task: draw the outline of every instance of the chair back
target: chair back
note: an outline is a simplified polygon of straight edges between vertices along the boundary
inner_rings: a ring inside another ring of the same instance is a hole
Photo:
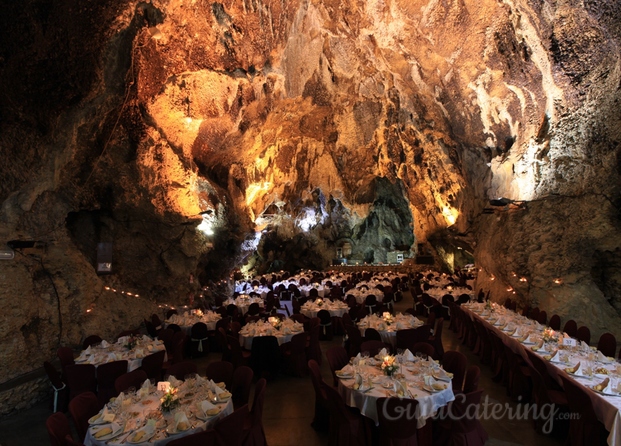
[[[75,364],[75,362],[72,349],[68,347],[61,347],[57,349],[57,356],[60,360],[62,373],[64,374],[66,366]]]
[[[199,432],[176,439],[173,440],[167,443],[168,446],[218,446],[218,435],[214,429],[209,429],[205,431]]]
[[[603,355],[614,358],[617,348],[616,349],[617,344],[616,339],[614,335],[610,333],[603,333],[600,337],[598,343],[597,348]]]
[[[576,335],[576,339],[577,339],[586,343],[586,344],[590,344],[590,340],[591,336],[590,329],[586,326],[582,326],[578,328]]]
[[[75,364],[66,366],[65,371],[65,379],[69,388],[69,396],[70,400],[81,393],[89,391],[95,393],[97,390],[96,369],[94,365],[90,364]]]
[[[251,368],[247,366],[240,366],[234,370],[230,389],[234,406],[236,408],[242,407],[243,405],[248,404],[252,382],[254,374]]]
[[[433,358],[433,357],[435,353],[435,348],[430,344],[426,342],[418,342],[412,347],[411,351],[413,354],[420,353],[424,355],[429,358]]]
[[[275,377],[278,373],[282,361],[280,348],[277,340],[275,336],[260,336],[253,338],[250,359],[250,363],[254,373],[258,377],[268,376],[271,378]]]
[[[376,329],[372,328],[366,328],[365,330],[364,339],[367,341],[375,340],[378,341],[382,341],[381,335],[380,334]]]
[[[56,412],[49,416],[46,421],[46,428],[49,435],[51,446],[65,446],[65,439],[68,434],[71,438],[71,428],[67,416],[62,412]]]
[[[172,339],[175,333],[169,326],[168,327],[159,331],[158,335],[158,339],[163,342],[168,353],[170,357],[171,356],[172,348]]]
[[[238,409],[237,409],[231,414],[218,421],[214,428],[215,431],[218,438],[218,443],[224,445],[241,446],[247,431],[243,428],[245,421],[249,415],[248,405],[245,405]]]
[[[558,331],[560,330],[561,320],[559,315],[555,314],[551,316],[548,324],[552,329]]]
[[[100,405],[98,397],[92,392],[84,392],[72,399],[69,404],[69,411],[74,421],[79,438],[83,443],[89,426],[89,419],[93,416],[98,413],[100,409],[104,405]]]
[[[96,335],[90,335],[85,338],[83,342],[82,347],[84,349],[89,348],[87,347],[97,345],[102,342],[102,338],[100,336]]]
[[[446,351],[442,360],[442,366],[444,370],[453,374],[452,384],[454,392],[463,390],[463,386],[467,367],[467,358],[463,353],[456,351]]]
[[[185,348],[187,341],[188,337],[184,332],[180,330],[174,334],[171,342],[171,354],[168,362],[171,364],[175,364],[184,360],[185,354]]]
[[[145,371],[140,369],[137,369],[130,372],[124,374],[118,377],[115,381],[115,388],[118,393],[127,391],[131,387],[135,388],[136,390],[140,388],[144,382],[148,379],[148,377]]]
[[[162,376],[162,371],[164,360],[166,353],[165,349],[148,355],[142,359],[142,363],[140,368],[146,373],[148,378],[153,381],[157,381],[161,380]]]
[[[431,334],[431,325],[424,325],[417,328],[401,330],[398,330],[396,334],[396,348],[405,350],[406,349],[412,350],[413,346],[418,342],[427,342]]]
[[[463,387],[463,393],[470,393],[478,390],[478,387],[481,373],[480,368],[476,365],[470,365],[467,370]]]
[[[62,380],[60,374],[52,364],[48,361],[44,361],[44,368],[54,391],[53,412],[57,412],[59,410],[65,413],[67,406],[69,391],[67,385]]]
[[[568,320],[565,324],[563,328],[563,332],[574,338],[577,336],[577,329],[578,329],[576,321],[572,319],[573,320]]]
[[[388,351],[390,351],[390,345],[386,344],[381,341],[372,340],[370,341],[364,341],[361,345],[360,349],[363,354],[368,352],[369,356],[374,357],[384,348]]]
[[[388,398],[383,397],[376,400],[376,408],[381,440],[388,440],[386,444],[414,446],[418,446],[417,435],[417,423],[414,417],[418,404],[418,400],[404,398],[402,399],[394,397]]]
[[[232,381],[234,369],[234,365],[230,362],[226,361],[217,361],[209,364],[206,369],[206,377],[213,380],[215,382],[224,382],[227,388],[230,389]]]
[[[97,393],[99,402],[102,406],[106,403],[113,397],[117,396],[118,394],[115,387],[115,382],[118,377],[126,373],[128,369],[128,360],[119,360],[99,365],[96,370],[97,380]]]
[[[195,362],[189,361],[182,361],[175,364],[170,365],[166,370],[164,374],[164,380],[168,379],[168,377],[173,376],[179,380],[185,380],[188,375],[194,375],[198,372],[198,368]]]
[[[335,346],[330,348],[326,351],[326,355],[328,362],[330,368],[332,373],[333,379],[333,385],[337,388],[339,380],[335,372],[342,369],[344,367],[349,363],[349,356],[346,349],[341,346]]]

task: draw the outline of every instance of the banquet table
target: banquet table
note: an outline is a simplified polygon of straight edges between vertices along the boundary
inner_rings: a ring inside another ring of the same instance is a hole
[[[174,324],[179,325],[182,330],[185,334],[190,335],[191,329],[193,325],[199,322],[204,322],[207,326],[208,330],[215,330],[216,328],[217,321],[221,319],[221,314],[212,311],[200,312],[193,310],[195,312],[189,312],[182,314],[175,314],[165,321],[165,325]]]
[[[563,346],[563,339],[570,339],[566,334],[555,332],[510,310],[494,305],[493,312],[480,303],[468,304],[461,307],[471,319],[477,318],[488,328],[498,333],[504,344],[516,353],[527,359],[531,353],[541,356],[551,377],[561,384],[560,374],[578,383],[591,400],[596,415],[610,433],[607,441],[610,446],[621,444],[621,394],[618,386],[621,382],[621,366],[615,363],[613,358],[606,358],[593,348],[578,342],[576,346]],[[592,387],[600,383],[607,377],[612,380],[614,390],[610,396],[594,391]],[[567,371],[579,363],[583,365],[587,376],[578,376]],[[512,333],[515,328],[517,333]]]
[[[376,404],[377,398],[396,396],[395,382],[405,383],[405,398],[417,399],[418,403],[414,415],[418,428],[425,426],[427,419],[435,415],[439,409],[455,399],[450,381],[445,373],[437,363],[432,360],[420,360],[414,357],[412,361],[404,359],[399,372],[402,376],[397,378],[385,376],[379,366],[380,360],[372,358],[364,360],[364,365],[349,366],[348,371],[353,369],[354,373],[337,373],[339,380],[338,389],[347,405],[358,408],[363,415],[378,423]],[[356,389],[356,368],[358,371],[362,385]],[[435,379],[434,375],[443,379]],[[341,371],[346,372],[347,366]],[[431,381],[426,383],[426,379]]]
[[[111,344],[104,340],[99,344],[95,346],[91,346],[81,352],[79,356],[75,359],[75,364],[92,364],[96,366],[110,362],[120,360],[128,360],[128,372],[139,368],[142,364],[142,360],[144,357],[165,349],[164,343],[159,340],[154,340],[146,335],[142,336],[128,336],[120,337],[116,343]]]
[[[230,298],[226,300],[223,304],[225,306],[232,304],[236,305],[241,315],[245,315],[248,311],[249,307],[252,303],[257,303],[261,309],[264,307],[264,299],[257,297],[251,297],[247,295],[242,295],[234,299]]]
[[[396,345],[396,331],[413,328],[417,328],[423,325],[422,321],[412,315],[399,313],[393,316],[389,312],[381,317],[375,314],[372,314],[365,317],[358,322],[358,327],[362,336],[365,336],[366,330],[368,328],[372,328],[378,331],[383,342],[391,344],[394,348]]]
[[[314,318],[320,310],[327,310],[332,317],[342,317],[344,313],[349,312],[349,307],[345,302],[339,301],[322,300],[320,304],[316,301],[309,301],[305,303],[301,306],[300,313],[310,318]]]
[[[371,288],[367,289],[363,287],[364,288],[353,288],[349,290],[345,293],[346,296],[352,294],[355,298],[357,303],[362,304],[364,303],[368,295],[375,295],[377,302],[382,302],[384,297],[384,293],[379,289],[375,288]]]
[[[310,290],[314,288],[316,288],[318,293],[318,296],[322,298],[325,297],[326,293],[329,294],[330,292],[330,288],[326,286],[322,285],[308,284],[310,285],[304,285],[297,287],[300,291],[302,296],[307,297],[310,295]]]
[[[274,322],[259,321],[246,324],[241,330],[239,334],[239,341],[241,346],[247,350],[251,350],[254,337],[267,336],[275,336],[279,345],[289,342],[293,336],[304,331],[303,325],[290,319],[285,319],[279,324],[274,319]],[[280,325],[276,328],[274,324]]]
[[[84,443],[87,446],[97,446],[135,444],[133,441],[135,433],[147,425],[153,425],[152,438],[138,444],[145,446],[162,446],[175,439],[212,428],[219,420],[234,412],[231,395],[222,384],[217,385],[212,380],[198,376],[181,382],[171,378],[170,383],[180,404],[169,412],[163,411],[160,407],[164,391],[157,390],[157,386],[145,384],[142,389],[112,399],[99,414],[92,418]],[[113,429],[113,435],[95,438],[99,429],[114,426],[110,423],[115,423],[119,430]],[[178,431],[176,420],[187,422],[187,429]],[[202,403],[213,409],[214,414],[207,415],[201,408]],[[105,409],[107,416],[114,416],[113,422],[104,422],[102,416]]]

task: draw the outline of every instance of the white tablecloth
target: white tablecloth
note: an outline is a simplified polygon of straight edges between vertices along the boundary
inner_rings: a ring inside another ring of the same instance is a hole
[[[241,346],[247,350],[251,350],[254,337],[267,336],[275,336],[278,341],[279,345],[289,342],[294,335],[303,332],[303,325],[288,319],[282,322],[282,326],[278,329],[274,327],[268,322],[260,321],[249,323],[243,327],[239,334],[239,341]]]
[[[82,351],[80,355],[75,359],[76,364],[92,364],[96,366],[106,363],[118,360],[128,360],[128,372],[136,369],[140,367],[144,357],[161,350],[166,350],[162,341],[150,339],[147,335],[135,337],[134,339],[136,343],[133,348],[127,348],[131,337],[120,337],[116,344],[103,343],[97,346],[92,346]],[[166,355],[164,360],[166,361]]]
[[[321,306],[314,302],[306,302],[301,308],[300,313],[310,318],[316,317],[318,312],[324,309],[328,311],[332,317],[342,317],[344,313],[348,311],[349,307],[344,302],[340,301],[335,301],[325,300]]]
[[[195,415],[198,411],[196,406],[208,397],[205,390],[209,385],[209,380],[199,377],[194,381],[178,385],[178,395],[181,403],[173,412],[183,411],[193,427],[181,433],[171,435],[167,434],[166,429],[174,429],[173,413],[162,413],[159,408],[163,392],[155,390],[142,398],[135,394],[132,404],[122,405],[120,409],[110,409],[117,410],[116,420],[121,425],[126,418],[125,430],[123,434],[114,439],[108,441],[94,439],[93,434],[94,425],[90,427],[85,438],[84,445],[89,446],[123,445],[130,444],[131,433],[137,424],[141,425],[145,424],[147,418],[157,417],[156,433],[149,442],[139,443],[143,446],[162,446],[175,439],[212,428],[220,420],[234,411],[231,397],[225,402],[214,403],[220,410],[219,414],[209,418],[205,421],[198,419]]]
[[[394,348],[396,345],[396,335],[397,331],[405,329],[416,328],[422,326],[424,322],[409,314],[397,313],[392,319],[390,323],[389,323],[382,317],[375,315],[370,315],[362,319],[358,324],[362,336],[365,336],[366,330],[368,328],[376,329],[379,333],[383,342],[391,344]]]
[[[207,326],[208,330],[215,330],[217,321],[221,319],[221,314],[212,311],[208,311],[201,315],[187,313],[180,315],[175,314],[165,321],[165,325],[174,324],[179,325],[186,335],[190,335],[191,327],[198,322],[204,322]]]
[[[455,399],[450,382],[444,383],[447,389],[434,393],[423,389],[423,376],[427,369],[421,365],[427,361],[422,361],[418,363],[407,363],[402,368],[402,372],[405,377],[410,397],[416,399],[419,403],[414,414],[419,429],[426,424],[426,420],[434,415],[439,409]],[[362,374],[368,373],[372,378],[374,389],[367,391],[353,390],[354,379],[340,379],[338,389],[347,405],[358,408],[364,416],[368,417],[376,423],[378,422],[376,403],[377,398],[396,395],[391,390],[385,388],[384,384],[388,385],[391,381],[389,377],[385,377],[378,366],[366,365],[359,367]]]

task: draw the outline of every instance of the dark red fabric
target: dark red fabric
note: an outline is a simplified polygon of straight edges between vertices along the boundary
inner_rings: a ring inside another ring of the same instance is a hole
[[[465,355],[457,351],[446,351],[443,357],[442,364],[444,370],[453,374],[452,385],[454,392],[461,391],[463,390],[463,386],[467,365],[467,359]]]
[[[346,366],[349,362],[349,356],[346,349],[340,346],[336,346],[329,348],[326,352],[326,356],[332,373],[333,379],[333,383],[334,387],[338,387],[338,378],[335,372],[341,369]]]
[[[376,401],[376,409],[378,417],[380,444],[384,446],[418,446],[417,435],[417,423],[414,417],[415,412],[419,401],[412,399],[386,398],[378,398]]]
[[[97,377],[97,394],[99,401],[102,406],[106,403],[113,397],[117,396],[119,392],[116,391],[115,384],[116,379],[127,372],[128,368],[128,364],[127,360],[120,360],[102,364],[97,367],[96,373]]]
[[[227,388],[230,389],[233,377],[234,367],[232,363],[225,361],[217,361],[209,364],[206,369],[206,377],[212,380],[217,383],[220,382],[224,382]]]
[[[69,409],[77,431],[80,441],[83,443],[89,426],[88,420],[97,413],[104,406],[99,403],[98,396],[91,392],[84,392],[72,399],[69,404]]]
[[[138,389],[143,385],[144,381],[148,379],[147,373],[140,369],[135,370],[124,374],[118,377],[115,382],[115,388],[118,393],[122,392],[126,392],[130,387],[135,387],[133,388]]]
[[[75,364],[66,366],[65,371],[65,379],[69,388],[70,400],[81,393],[89,391],[94,393],[97,391],[96,370],[95,366],[91,364]]]
[[[234,407],[238,408],[248,403],[249,399],[250,391],[254,374],[251,368],[246,366],[239,366],[233,373],[233,375],[230,390],[232,396]]]
[[[71,436],[71,429],[67,417],[64,413],[60,412],[56,412],[46,419],[46,428],[48,432],[50,438],[51,446],[65,446],[65,438],[67,435]]]

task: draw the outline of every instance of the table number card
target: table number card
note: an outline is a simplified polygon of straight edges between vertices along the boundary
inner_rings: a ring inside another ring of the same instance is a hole
[[[170,389],[170,382],[166,381],[162,381],[164,382],[158,382],[157,386],[157,390],[165,393],[169,391]]]
[[[563,346],[567,346],[574,347],[578,344],[577,343],[576,339],[570,338],[563,338]]]

